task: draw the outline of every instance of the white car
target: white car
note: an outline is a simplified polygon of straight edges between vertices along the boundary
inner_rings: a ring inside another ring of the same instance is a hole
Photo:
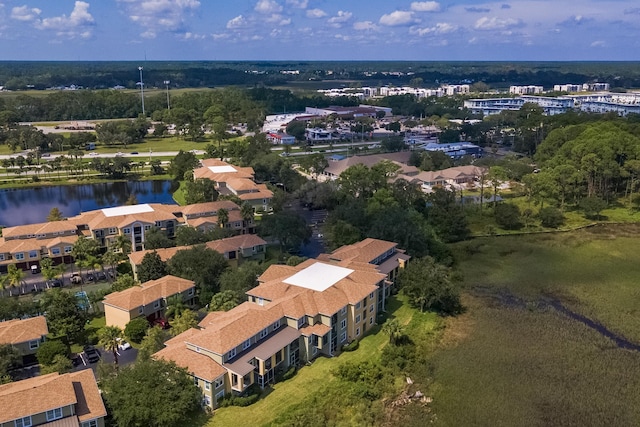
[[[117,338],[118,344],[118,349],[122,351],[126,350],[131,348],[131,345],[127,342],[125,341],[121,338]]]

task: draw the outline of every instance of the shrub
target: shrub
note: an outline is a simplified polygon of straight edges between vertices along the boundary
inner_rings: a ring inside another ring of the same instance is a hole
[[[408,343],[410,344],[398,345],[388,344],[383,349],[381,353],[381,365],[389,367],[395,367],[401,370],[404,370],[408,364],[414,360],[416,356],[415,351],[415,345]]]
[[[125,327],[124,333],[129,340],[136,343],[140,343],[144,337],[149,326],[148,321],[143,317],[133,318]]]
[[[51,365],[57,355],[61,355],[66,358],[69,354],[69,350],[68,346],[59,340],[49,340],[51,341],[46,341],[40,345],[36,353],[36,357],[41,365]]]
[[[539,217],[543,226],[550,228],[557,228],[562,225],[564,221],[564,217],[561,211],[554,207],[546,207],[541,209],[539,213]]]
[[[345,352],[349,352],[357,350],[359,346],[359,341],[357,340],[355,340],[350,343],[342,346],[342,351]]]
[[[508,203],[500,203],[495,207],[494,212],[496,223],[501,227],[509,230],[518,229],[522,227],[521,218],[521,214],[519,209],[516,205]]]
[[[276,382],[278,382],[285,381],[294,377],[297,372],[296,365],[291,365],[288,370],[279,372],[276,376]]]
[[[245,396],[226,395],[223,399],[218,401],[219,407],[225,407],[232,406],[245,407],[251,405],[255,403],[259,400],[260,396],[260,390],[256,387],[253,384],[247,391],[248,394]]]

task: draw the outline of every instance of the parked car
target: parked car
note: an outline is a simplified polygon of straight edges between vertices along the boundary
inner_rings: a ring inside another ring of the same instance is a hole
[[[161,318],[158,318],[153,321],[153,326],[158,326],[162,328],[162,329],[166,329],[170,328],[169,322],[165,319]]]
[[[95,280],[95,277],[93,273],[87,273],[86,278],[87,281],[92,282]]]
[[[76,367],[83,363],[82,358],[79,354],[74,353],[70,355],[70,358],[73,366]]]
[[[87,361],[90,363],[95,363],[99,361],[101,357],[100,353],[94,346],[90,345],[85,345],[83,349],[84,350],[83,352]]]
[[[96,274],[98,282],[99,281],[103,280],[101,281],[107,280],[107,276],[106,276],[105,272],[101,271]]]
[[[131,348],[131,345],[126,341],[121,338],[117,338],[118,344],[118,349],[122,351],[127,350]]]
[[[71,283],[74,284],[80,284],[82,281],[82,279],[79,273],[73,273],[70,279]]]
[[[133,151],[129,154],[134,155],[140,154],[136,151]]]
[[[62,287],[62,283],[61,280],[57,279],[52,279],[54,280],[47,281],[46,283],[49,288],[57,288]]]

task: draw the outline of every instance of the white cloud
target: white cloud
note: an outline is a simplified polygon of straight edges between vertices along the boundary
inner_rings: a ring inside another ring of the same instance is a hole
[[[327,16],[326,12],[318,8],[314,8],[316,9],[310,9],[306,11],[306,16],[309,18],[318,19],[316,18],[321,18]]]
[[[509,18],[487,17],[482,17],[475,22],[474,28],[477,30],[503,30],[511,28],[520,27],[524,24],[520,19]]]
[[[605,41],[599,40],[597,41],[592,42],[590,46],[593,47],[599,48],[602,47],[606,47],[607,45]]]
[[[398,11],[398,10],[388,14],[386,14],[381,17],[379,21],[380,24],[386,26],[400,26],[407,25],[411,24],[415,22],[413,12],[407,11]]]
[[[284,17],[280,14],[275,13],[266,18],[266,22],[273,23],[274,23],[281,26],[285,26],[290,24],[292,19]]]
[[[352,16],[352,12],[345,11],[339,10],[341,11],[338,11],[336,16],[329,18],[327,22],[333,26],[335,27],[339,27],[343,24],[350,20]]]
[[[371,21],[362,21],[358,22],[355,22],[353,25],[354,30],[363,31],[374,31],[379,29],[379,28],[376,24]]]
[[[421,12],[436,12],[440,10],[440,4],[435,1],[426,1],[424,2],[412,2],[410,8],[412,11]]]
[[[255,11],[262,14],[273,14],[281,12],[283,10],[282,6],[277,3],[276,1],[272,0],[258,0],[254,8]]]
[[[81,1],[76,1],[73,9],[68,17],[64,14],[60,16],[40,19],[35,21],[34,25],[37,29],[54,31],[56,35],[68,38],[89,38],[92,34],[91,29],[95,24],[94,18],[89,12],[89,3]]]
[[[226,28],[231,29],[244,28],[248,26],[248,21],[242,16],[244,15],[237,15],[239,16],[233,18],[227,22],[226,27]]]
[[[25,5],[24,6],[16,7],[12,8],[11,14],[11,18],[15,20],[22,21],[32,21],[38,18],[41,13],[41,10],[37,8],[30,8]]]
[[[231,36],[229,34],[223,33],[215,33],[210,36],[215,40],[222,40],[227,39]]]
[[[122,5],[130,20],[142,27],[142,37],[149,38],[155,37],[158,33],[165,32],[181,33],[182,37],[188,32],[186,21],[187,15],[191,13],[200,7],[200,1],[196,0],[117,0],[118,4]]]
[[[437,23],[434,27],[420,28],[411,28],[410,31],[412,34],[416,34],[420,36],[429,35],[427,34],[441,35],[451,33],[457,31],[458,27],[452,24],[448,23]]]
[[[308,6],[308,0],[286,0],[286,4],[290,5],[296,8],[302,9],[306,9]]]

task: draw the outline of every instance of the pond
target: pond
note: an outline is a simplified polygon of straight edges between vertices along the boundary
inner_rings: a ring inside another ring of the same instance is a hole
[[[7,227],[26,224],[44,222],[50,210],[56,206],[65,217],[70,217],[86,211],[123,205],[132,193],[140,203],[154,203],[175,204],[171,192],[171,181],[167,180],[160,181],[136,181],[42,187],[0,190],[0,225]]]

